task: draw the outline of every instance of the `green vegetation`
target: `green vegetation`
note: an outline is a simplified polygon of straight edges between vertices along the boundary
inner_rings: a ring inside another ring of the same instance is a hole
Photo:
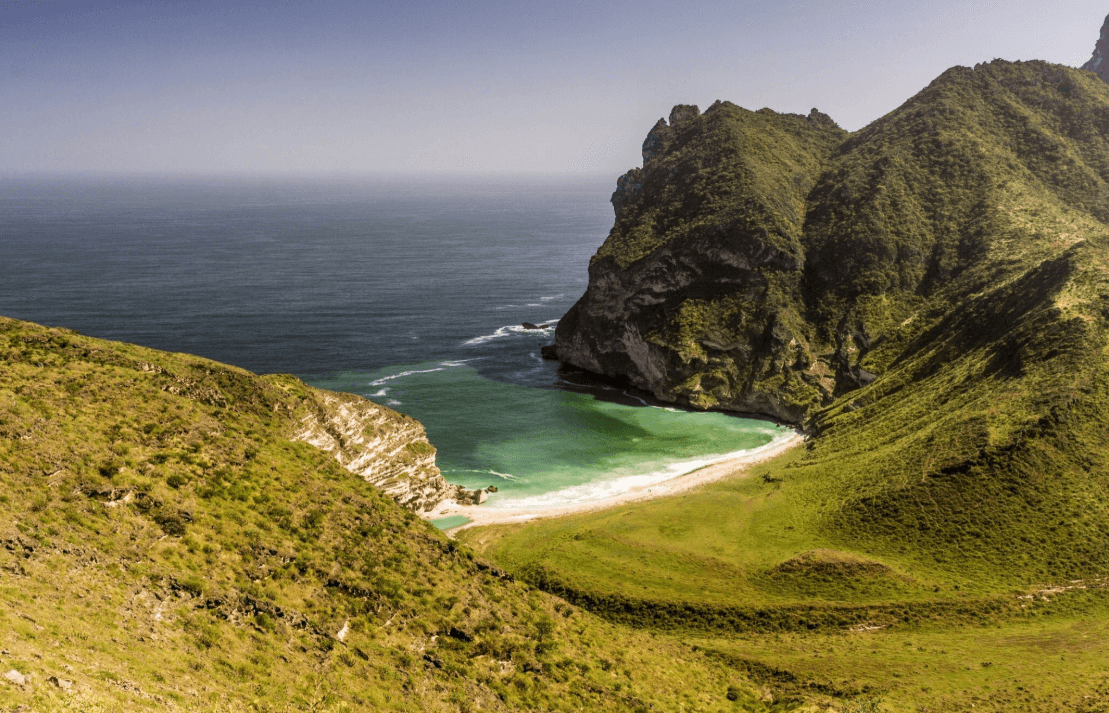
[[[290,441],[303,416],[318,407],[317,392],[289,375],[261,376],[192,356],[169,354],[0,318],[0,676],[14,669],[29,680],[22,686],[0,680],[0,707],[35,710],[407,710],[763,710],[741,669],[724,667],[687,645],[615,626],[517,581],[473,555],[308,444]],[[424,455],[429,447],[418,443],[412,455]]]
[[[796,406],[811,439],[803,446],[738,478],[677,497],[564,519],[466,532],[461,537],[522,578],[614,621],[654,630],[713,652],[776,691],[808,696],[844,710],[1106,710],[1109,694],[1100,641],[1109,617],[1109,184],[1109,87],[1092,74],[1038,62],[993,64],[950,70],[902,107],[843,141],[825,160],[805,199],[796,270],[765,262],[754,279],[720,282],[726,264],[697,263],[712,284],[694,281],[665,294],[665,310],[630,316],[673,381],[653,391],[701,407],[757,406],[779,416]],[[670,265],[681,265],[703,257],[676,233],[649,253],[612,261],[603,247],[590,275],[632,286],[663,253]],[[601,328],[587,292],[558,344],[602,346],[588,331]],[[656,210],[663,193],[646,194],[654,158],[645,167],[642,210]],[[640,208],[629,202],[613,231],[616,237]]]
[[[717,103],[703,115],[681,106],[647,136],[644,167],[624,175],[614,196],[617,224],[591,266],[591,290],[558,325],[559,355],[697,407],[754,410],[805,424],[807,444],[735,478],[670,498],[560,519],[464,531],[454,543],[313,448],[288,439],[321,395],[288,375],[262,377],[201,359],[110,343],[7,319],[0,325],[0,668],[31,675],[30,686],[0,682],[0,703],[41,709],[332,710],[968,710],[1107,710],[1109,677],[1104,670],[1109,591],[1109,87],[1091,74],[1043,63],[995,63],[948,71],[901,108],[850,136],[817,112],[804,117]],[[412,462],[429,457],[433,446],[417,442],[397,455]],[[48,676],[75,681],[72,692],[46,682]]]

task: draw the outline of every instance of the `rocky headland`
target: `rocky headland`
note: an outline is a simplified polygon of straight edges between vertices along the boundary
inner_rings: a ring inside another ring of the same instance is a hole
[[[997,62],[950,69],[894,112],[851,135],[815,109],[807,116],[746,109],[719,100],[701,114],[696,106],[680,105],[651,129],[642,145],[643,165],[622,175],[613,194],[614,227],[590,263],[588,290],[557,325],[554,354],[563,363],[649,391],[659,399],[700,408],[754,413],[801,425],[845,395],[867,386],[941,335],[927,330],[940,316],[958,311],[967,298],[1084,239],[1103,234],[1109,221],[1109,175],[1105,173],[1109,108],[1104,84],[1087,73],[1045,62]]]

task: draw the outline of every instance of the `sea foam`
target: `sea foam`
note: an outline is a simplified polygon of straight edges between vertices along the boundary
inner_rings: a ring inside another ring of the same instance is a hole
[[[544,322],[545,326],[541,329],[528,329],[519,324],[503,326],[497,329],[491,334],[484,335],[476,337],[465,342],[463,344],[467,346],[479,345],[493,340],[516,335],[526,335],[549,334],[553,333],[555,326],[559,320],[554,319]]]
[[[737,458],[751,458],[772,451],[795,434],[791,431],[768,430],[763,432],[771,437],[770,441],[758,447],[692,460],[671,463],[651,472],[597,480],[537,495],[514,497],[511,491],[504,492],[490,499],[483,507],[500,510],[543,510],[599,500],[620,495],[638,488],[649,487],[663,491],[669,490],[666,482],[713,464]]]

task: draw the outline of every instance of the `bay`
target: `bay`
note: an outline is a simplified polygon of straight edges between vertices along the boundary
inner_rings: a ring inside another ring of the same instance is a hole
[[[588,261],[612,223],[610,178],[557,179],[526,177],[474,180],[449,179],[281,177],[41,176],[0,178],[0,314],[73,329],[89,335],[205,356],[263,373],[290,372],[320,387],[355,392],[415,417],[425,424],[447,479],[471,487],[498,486],[488,507],[535,507],[587,500],[665,479],[727,454],[760,446],[786,433],[769,422],[666,408],[635,393],[570,377],[539,357],[539,347],[553,340],[553,324],[586,289]],[[524,330],[524,321],[548,326],[541,330]]]

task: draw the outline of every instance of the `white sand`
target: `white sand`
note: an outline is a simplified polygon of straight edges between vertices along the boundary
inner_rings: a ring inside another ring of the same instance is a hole
[[[664,481],[635,487],[625,492],[597,499],[544,508],[524,509],[492,508],[487,505],[459,505],[452,501],[445,502],[432,511],[422,514],[426,519],[437,519],[457,515],[468,517],[472,521],[449,531],[453,533],[464,528],[505,523],[518,523],[540,518],[556,517],[605,509],[624,504],[683,493],[708,483],[735,476],[748,475],[751,466],[774,457],[800,444],[804,438],[798,433],[793,433],[789,437],[769,443],[738,456],[719,461]]]

